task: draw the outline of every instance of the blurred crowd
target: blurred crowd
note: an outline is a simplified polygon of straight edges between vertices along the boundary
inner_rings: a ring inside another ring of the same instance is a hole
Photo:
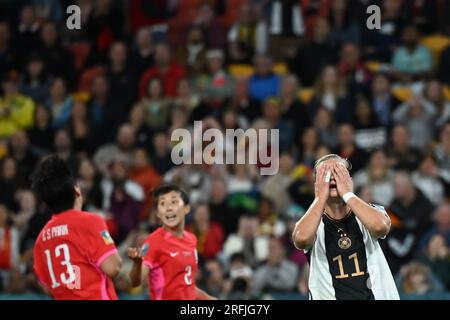
[[[35,239],[51,215],[37,200],[30,188],[29,177],[41,157],[53,152],[68,162],[84,195],[84,209],[103,215],[124,260],[123,274],[116,278],[116,288],[122,295],[139,296],[146,293],[146,288],[131,289],[127,274],[132,263],[126,258],[126,248],[140,244],[147,234],[158,227],[150,192],[163,182],[177,182],[189,192],[193,209],[187,217],[187,229],[198,235],[199,268],[197,284],[211,294],[224,299],[307,297],[308,264],[304,253],[292,247],[291,232],[314,198],[312,169],[316,158],[332,152],[350,160],[356,193],[366,201],[385,206],[392,220],[391,233],[381,243],[402,295],[450,292],[450,0],[163,0],[0,0],[0,294],[40,293],[32,269],[32,251]],[[279,174],[262,177],[257,169],[263,165],[173,165],[171,132],[178,128],[192,129],[194,120],[203,120],[203,127],[220,129],[255,128],[280,129]],[[73,3],[81,7],[81,29],[69,30],[66,26],[66,8]],[[368,30],[366,8],[374,3],[381,8],[380,29]]]

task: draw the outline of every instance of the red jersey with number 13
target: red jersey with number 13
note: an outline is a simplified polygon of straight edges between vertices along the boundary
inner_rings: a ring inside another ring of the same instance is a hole
[[[114,242],[110,236],[104,219],[97,215],[82,211],[70,210],[54,215],[44,227],[37,238],[34,249],[34,270],[41,283],[47,287],[55,299],[64,299],[103,300],[118,299],[112,281],[100,268],[101,263],[108,257],[117,252]]]
[[[144,242],[142,249],[145,255],[142,263],[150,268],[148,279],[150,291],[150,298],[153,300],[195,300],[196,294],[195,278],[197,270],[197,264],[198,260],[196,246],[197,248],[197,239],[195,235],[187,231],[184,231],[183,237],[178,237],[161,227],[148,236]]]

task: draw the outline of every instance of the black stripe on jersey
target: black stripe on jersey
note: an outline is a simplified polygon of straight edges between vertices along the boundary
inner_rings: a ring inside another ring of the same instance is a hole
[[[334,220],[323,214],[323,218],[325,237],[325,248],[335,294],[336,300],[374,300],[374,296],[371,290],[368,286],[369,279],[369,275],[367,271],[367,260],[363,236],[354,214],[350,213],[346,218],[339,220]],[[347,249],[343,249],[339,247],[338,242],[341,237],[337,228],[342,228],[350,239],[352,245]]]

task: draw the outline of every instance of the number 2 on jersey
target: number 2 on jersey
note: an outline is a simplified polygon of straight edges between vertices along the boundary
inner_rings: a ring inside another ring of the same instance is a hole
[[[69,286],[73,284],[77,277],[76,276],[74,268],[70,261],[70,255],[69,248],[67,244],[61,244],[55,247],[55,257],[61,256],[61,251],[63,254],[63,261],[61,261],[61,265],[66,267],[66,271],[60,274],[59,279],[62,283]],[[48,249],[44,251],[46,255],[48,268],[52,283],[51,289],[59,287],[61,285],[56,278],[54,273],[50,250]],[[66,272],[68,276],[67,278]]]

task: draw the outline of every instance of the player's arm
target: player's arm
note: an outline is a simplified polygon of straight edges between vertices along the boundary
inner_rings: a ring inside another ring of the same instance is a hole
[[[315,199],[305,214],[296,224],[293,232],[292,239],[295,246],[299,249],[308,249],[312,247],[316,237],[316,233],[321,220],[324,209],[329,193],[329,183],[331,176],[331,168],[328,164],[324,164],[317,169],[317,174],[315,184]]]
[[[203,290],[197,287],[196,288],[196,300],[218,300],[218,299],[210,295]]]
[[[112,278],[116,277],[119,273],[122,265],[122,260],[117,251],[116,253],[112,254],[103,261],[100,265],[101,270],[109,277]]]
[[[137,248],[129,248],[128,251],[128,256],[133,262],[133,264],[129,274],[130,279],[132,287],[137,287],[141,285],[142,281],[148,274],[150,270],[148,266],[144,264],[143,263],[143,254],[141,249]]]
[[[381,238],[387,235],[390,229],[391,223],[390,219],[386,212],[382,212],[378,209],[368,204],[358,197],[357,196],[353,196],[348,199],[347,204],[362,223],[368,230],[373,237],[377,238]],[[338,192],[341,197],[347,193],[353,193],[353,183],[348,171],[344,166],[338,164],[333,167],[333,173],[336,181]]]

